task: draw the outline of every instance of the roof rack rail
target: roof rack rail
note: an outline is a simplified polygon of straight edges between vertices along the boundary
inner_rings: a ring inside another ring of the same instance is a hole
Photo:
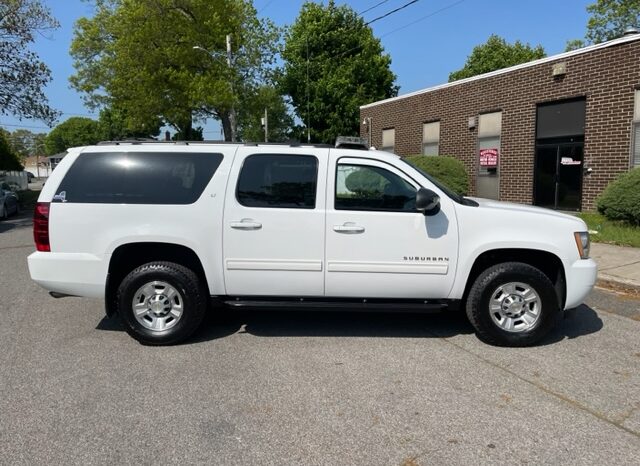
[[[129,144],[133,145],[140,144],[173,144],[177,145],[216,144],[240,145],[249,146],[278,146],[301,147],[332,148],[333,146],[328,144],[306,143],[297,141],[279,142],[234,142],[215,140],[189,141],[173,141],[159,140],[144,138],[132,138],[134,139],[129,139],[109,141],[101,141],[95,144],[99,146],[108,145],[112,145]]]

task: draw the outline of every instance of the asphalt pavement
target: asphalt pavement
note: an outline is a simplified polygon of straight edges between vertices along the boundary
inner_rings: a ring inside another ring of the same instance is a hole
[[[461,314],[416,315],[286,312],[226,312],[208,317],[202,330],[186,345],[158,348],[141,346],[122,331],[117,321],[106,319],[101,301],[77,298],[54,299],[29,280],[25,257],[33,251],[30,220],[23,216],[0,224],[0,464],[290,464],[383,465],[470,464],[640,464],[640,300],[629,296],[596,289],[581,308],[568,312],[559,327],[539,347],[521,349],[496,348],[480,343]]]

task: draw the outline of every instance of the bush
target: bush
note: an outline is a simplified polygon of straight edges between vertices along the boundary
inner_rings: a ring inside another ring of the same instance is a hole
[[[454,157],[438,156],[424,156],[418,155],[407,157],[407,160],[439,181],[455,192],[462,195],[467,195],[469,190],[469,181],[466,169],[463,163]]]
[[[618,220],[625,221],[633,225],[640,225],[640,167],[621,175],[614,181],[608,185],[596,202],[598,211],[610,220]]]
[[[345,185],[348,190],[356,194],[360,197],[371,198],[378,198],[382,196],[389,181],[375,171],[370,169],[358,169],[347,176],[345,180]]]

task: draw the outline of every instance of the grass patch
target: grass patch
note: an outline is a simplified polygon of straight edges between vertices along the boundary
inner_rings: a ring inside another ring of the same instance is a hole
[[[594,242],[606,243],[625,246],[640,247],[640,227],[632,226],[623,222],[609,220],[597,213],[589,212],[578,213],[578,216],[587,223],[589,230],[595,230],[598,234],[592,234],[590,239]]]

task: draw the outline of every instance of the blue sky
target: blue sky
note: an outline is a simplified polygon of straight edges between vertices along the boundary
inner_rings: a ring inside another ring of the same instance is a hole
[[[392,69],[396,75],[401,94],[446,82],[450,72],[461,67],[474,46],[483,42],[494,32],[511,42],[518,40],[534,45],[541,44],[549,55],[563,52],[567,40],[584,37],[587,19],[586,6],[594,0],[542,0],[528,1],[506,0],[421,0],[407,8],[372,24],[374,34],[381,39],[385,49],[392,59]],[[72,116],[92,116],[89,110],[85,108],[79,95],[69,87],[68,78],[74,71],[68,51],[73,34],[74,23],[80,16],[91,16],[93,9],[91,2],[76,0],[44,0],[62,26],[48,37],[39,37],[33,48],[52,71],[53,79],[46,91],[52,106],[64,113],[59,122]],[[254,4],[260,16],[271,18],[277,25],[289,25],[295,20],[303,0],[255,0]],[[49,129],[39,120],[18,120],[9,116],[0,116],[0,125],[11,131],[20,126],[40,133]],[[370,20],[408,2],[408,0],[390,0],[365,14],[363,18]],[[350,4],[359,13],[380,2],[380,0],[352,0],[335,2]],[[213,121],[205,123],[205,139],[220,139],[219,125]]]

